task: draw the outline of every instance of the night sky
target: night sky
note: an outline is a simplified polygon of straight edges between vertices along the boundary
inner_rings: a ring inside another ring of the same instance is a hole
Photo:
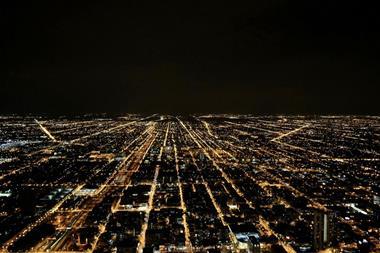
[[[1,8],[0,55],[1,68],[0,85],[0,113],[40,113],[56,115],[99,112],[116,113],[241,113],[264,114],[379,114],[380,76],[380,18],[377,7],[367,1],[309,0],[191,1],[27,1],[4,1],[0,3]]]

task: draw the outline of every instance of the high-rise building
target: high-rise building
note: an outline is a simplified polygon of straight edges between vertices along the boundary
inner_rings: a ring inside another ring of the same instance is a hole
[[[375,206],[373,212],[373,218],[374,222],[377,222],[375,223],[380,224],[380,206]]]
[[[331,246],[334,236],[334,214],[333,212],[329,212],[318,210],[317,209],[314,213],[314,247],[316,251],[322,250],[327,248]]]
[[[236,250],[239,252],[250,253],[260,253],[261,251],[259,237],[260,236],[256,233],[246,232],[244,233],[237,233],[236,236],[237,242],[236,246]]]
[[[380,206],[380,196],[374,195],[373,202],[374,204]]]

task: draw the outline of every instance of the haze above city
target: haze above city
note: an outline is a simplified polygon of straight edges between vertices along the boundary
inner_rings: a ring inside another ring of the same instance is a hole
[[[378,114],[379,74],[379,17],[375,4],[367,1],[349,1],[325,0],[320,1],[282,0],[264,1],[253,0],[236,2],[218,1],[110,1],[26,1],[22,4],[17,1],[2,1],[0,5],[1,45],[1,88],[0,113],[31,113],[57,115],[92,113],[174,113],[179,114],[204,113],[301,114]]]

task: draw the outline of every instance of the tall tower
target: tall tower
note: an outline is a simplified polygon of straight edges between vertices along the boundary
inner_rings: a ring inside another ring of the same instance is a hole
[[[314,211],[314,247],[316,251],[318,251],[330,247],[332,243],[334,235],[334,215],[332,212],[328,212],[319,210]]]

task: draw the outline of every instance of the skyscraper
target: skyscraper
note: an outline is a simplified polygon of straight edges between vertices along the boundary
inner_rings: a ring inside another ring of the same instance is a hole
[[[328,212],[319,210],[314,211],[314,247],[316,251],[317,251],[330,247],[334,236],[334,215],[332,212]]]

